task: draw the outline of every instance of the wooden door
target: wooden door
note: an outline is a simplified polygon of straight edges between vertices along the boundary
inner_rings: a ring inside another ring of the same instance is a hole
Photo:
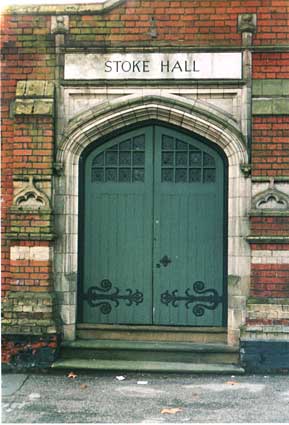
[[[154,300],[158,300],[154,305],[154,323],[159,324],[199,326],[222,326],[223,320],[224,242],[224,172],[223,160],[217,152],[198,140],[173,130],[157,127],[155,135],[154,220],[154,265]]]
[[[134,131],[114,139],[91,152],[85,162],[85,196],[83,209],[84,219],[83,263],[83,282],[84,298],[83,321],[87,323],[103,323],[144,324],[152,322],[152,218],[153,214],[152,197],[153,173],[152,169],[153,159],[152,145],[153,137],[153,127],[146,127],[145,129]]]
[[[224,245],[225,232],[224,219],[224,163],[221,155],[207,145],[188,135],[166,127],[151,125],[115,138],[93,150],[86,158],[84,168],[83,241],[81,254],[83,315],[82,321],[88,323],[142,324],[198,326],[224,326],[224,263],[225,250]]]

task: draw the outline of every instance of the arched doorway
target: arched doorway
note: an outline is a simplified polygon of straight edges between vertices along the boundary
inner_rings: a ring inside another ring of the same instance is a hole
[[[184,326],[226,326],[227,290],[226,286],[227,264],[227,188],[227,164],[223,155],[207,141],[175,127],[168,127],[159,123],[151,123],[110,138],[105,143],[91,145],[82,155],[80,174],[80,205],[79,274],[80,278],[79,299],[79,321],[83,323]]]

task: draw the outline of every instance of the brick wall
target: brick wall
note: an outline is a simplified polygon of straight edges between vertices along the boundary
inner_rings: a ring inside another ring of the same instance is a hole
[[[260,117],[254,117],[253,124],[252,165],[253,163],[253,176],[263,175],[264,176],[289,175],[289,116],[270,116]]]
[[[289,38],[288,23],[285,18],[288,13],[288,2],[273,0],[251,0],[227,1],[221,0],[201,1],[128,1],[122,6],[115,8],[104,16],[85,15],[81,16],[72,16],[70,22],[70,42],[81,42],[85,41],[96,42],[102,42],[106,44],[128,44],[136,42],[140,45],[168,45],[182,43],[182,45],[203,46],[234,45],[241,46],[241,37],[237,30],[237,15],[244,13],[257,13],[259,30],[255,37],[255,45],[267,44],[265,45],[287,44]],[[151,33],[155,34],[152,41]]]
[[[55,40],[51,30],[51,14],[2,14],[2,75],[3,85],[1,106],[2,120],[2,231],[4,235],[2,245],[2,295],[7,302],[3,317],[8,329],[29,335],[57,333],[52,318],[55,311],[54,300],[46,312],[41,296],[53,292],[52,259],[33,258],[33,250],[21,251],[20,247],[52,249],[54,233],[52,207],[47,200],[51,200],[53,167],[55,143],[53,110],[46,109],[47,93],[27,85],[21,94],[16,91],[26,81],[55,82],[56,74]],[[250,0],[164,1],[128,0],[104,13],[69,13],[69,28],[66,38],[66,45],[77,47],[96,47],[102,49],[132,47],[138,49],[151,48],[157,51],[167,48],[175,48],[180,51],[189,48],[231,47],[239,49],[242,44],[242,37],[238,30],[238,14],[257,13],[257,33],[253,35],[253,46],[262,47],[262,52],[253,52],[253,79],[289,79],[289,53],[283,50],[289,43],[289,0]],[[252,153],[252,177],[289,177],[289,114],[253,116]],[[289,266],[271,262],[252,263],[251,295],[258,297],[288,297]],[[288,217],[273,217],[253,216],[251,220],[251,233],[256,236],[263,235],[287,236],[289,228]],[[29,184],[33,185],[37,197],[46,192],[45,208],[40,211],[20,210],[19,205],[15,205],[15,195]],[[16,334],[14,341],[7,339],[5,343],[10,354],[6,354],[6,360],[11,358],[10,353],[25,352],[26,345],[37,344],[37,340],[20,340]],[[252,244],[252,257],[258,251],[275,252],[289,249],[286,244]],[[11,259],[13,248],[25,253]],[[42,327],[33,327],[33,321],[44,320]],[[26,301],[22,304],[16,293],[22,294]]]
[[[289,297],[289,287],[288,283],[289,269],[289,264],[252,264],[251,291],[251,296],[266,297]]]

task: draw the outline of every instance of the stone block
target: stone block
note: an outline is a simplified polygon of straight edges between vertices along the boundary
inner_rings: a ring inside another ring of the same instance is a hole
[[[17,82],[16,91],[16,97],[23,97],[25,95],[26,85],[26,81],[19,81]]]
[[[46,81],[45,83],[44,96],[46,97],[53,98],[54,96],[54,83],[51,81]]]
[[[32,312],[33,310],[32,305],[24,305],[23,308],[23,312]]]
[[[289,97],[285,98],[283,98],[273,99],[273,115],[288,115],[289,113]]]
[[[30,115],[33,113],[34,101],[31,99],[16,99],[14,107],[14,111],[15,115]]]
[[[28,80],[26,83],[26,90],[25,95],[28,97],[43,97],[44,95],[45,83],[47,82],[44,80]]]
[[[25,80],[23,81],[18,81],[16,89],[16,98],[25,98],[23,97],[32,98],[36,98],[43,97],[54,98],[54,85],[53,81],[41,80]]]
[[[255,115],[272,115],[273,111],[272,99],[253,99],[252,108],[252,114]]]
[[[43,99],[39,100],[35,100],[34,103],[34,109],[33,114],[36,115],[52,115],[53,113],[53,101],[48,99]]]

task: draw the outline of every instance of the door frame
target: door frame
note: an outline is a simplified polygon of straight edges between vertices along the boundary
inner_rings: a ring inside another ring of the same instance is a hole
[[[222,322],[221,327],[227,327],[228,307],[228,287],[226,278],[228,269],[228,181],[228,161],[222,149],[205,138],[180,127],[155,120],[148,120],[141,123],[133,124],[116,132],[114,131],[90,144],[82,153],[79,160],[79,205],[78,226],[79,230],[78,237],[78,263],[77,286],[78,290],[77,297],[77,323],[83,323],[83,300],[81,295],[83,292],[83,277],[84,266],[83,255],[81,255],[81,251],[84,244],[84,224],[85,220],[84,216],[85,190],[85,165],[86,159],[90,153],[98,147],[102,146],[116,137],[125,135],[133,130],[140,129],[151,126],[158,126],[176,131],[182,134],[195,138],[199,142],[209,147],[217,152],[220,156],[223,162],[223,188],[224,192],[223,203],[223,227],[224,231],[223,238],[223,280],[222,284],[224,300],[223,305]],[[149,326],[166,326],[164,325],[148,325]]]
[[[246,304],[250,283],[250,247],[245,238],[249,229],[249,220],[247,212],[250,207],[251,195],[251,180],[241,172],[240,165],[248,163],[248,154],[244,136],[238,124],[227,114],[196,99],[192,100],[170,95],[149,94],[141,96],[133,96],[129,99],[125,96],[91,108],[69,121],[58,145],[56,161],[64,164],[64,171],[54,178],[54,201],[56,228],[59,236],[55,242],[54,253],[54,283],[56,293],[59,297],[59,310],[65,340],[74,340],[76,333],[76,317],[78,262],[79,163],[80,157],[83,151],[96,140],[110,139],[112,132],[119,132],[131,125],[140,125],[148,119],[157,120],[160,124],[169,123],[182,130],[186,130],[208,140],[221,149],[228,161],[228,273],[226,277],[228,284],[228,315],[227,340],[229,344],[239,345],[240,332],[246,316]]]

